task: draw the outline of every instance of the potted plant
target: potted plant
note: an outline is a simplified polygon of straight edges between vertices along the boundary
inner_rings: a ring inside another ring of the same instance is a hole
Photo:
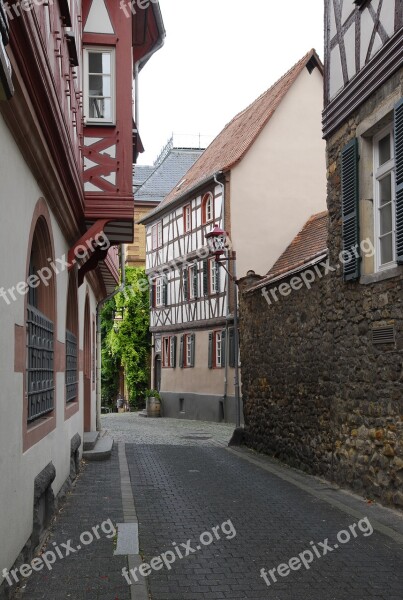
[[[161,416],[161,397],[158,391],[154,389],[151,389],[146,391],[145,395],[146,399],[146,403],[147,417],[154,418]]]

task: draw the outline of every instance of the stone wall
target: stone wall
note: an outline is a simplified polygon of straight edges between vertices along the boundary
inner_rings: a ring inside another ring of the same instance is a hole
[[[398,267],[392,278],[371,282],[371,278],[358,282],[344,283],[341,268],[316,280],[311,289],[301,288],[269,306],[259,290],[251,294],[244,292],[253,281],[245,279],[241,286],[241,351],[244,411],[247,444],[251,447],[270,454],[291,465],[349,487],[366,497],[403,508],[403,267]],[[328,164],[329,262],[336,267],[342,249],[341,228],[340,151],[356,133],[356,128],[390,97],[403,96],[402,75],[401,71],[370,98],[328,142],[327,151]],[[374,345],[372,341],[372,327],[395,325],[395,344]]]

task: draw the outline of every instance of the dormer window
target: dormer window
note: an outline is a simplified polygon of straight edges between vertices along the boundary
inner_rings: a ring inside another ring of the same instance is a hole
[[[84,51],[85,98],[85,106],[86,124],[101,124],[113,125],[115,121],[115,52],[114,48],[100,48],[96,47],[92,48],[86,47]]]

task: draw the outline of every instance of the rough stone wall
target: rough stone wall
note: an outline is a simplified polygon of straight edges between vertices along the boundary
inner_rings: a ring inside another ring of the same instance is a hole
[[[252,295],[241,294],[241,356],[246,439],[249,446],[277,457],[285,462],[311,473],[324,476],[367,497],[403,508],[403,269],[394,278],[365,285],[358,282],[344,283],[341,268],[315,281],[310,290],[303,288],[269,306],[259,290]],[[337,266],[342,243],[340,151],[355,134],[357,126],[390,94],[399,89],[403,95],[402,71],[370,98],[328,142],[327,151],[328,165],[329,255],[330,265]],[[396,344],[372,345],[372,326],[395,325]]]

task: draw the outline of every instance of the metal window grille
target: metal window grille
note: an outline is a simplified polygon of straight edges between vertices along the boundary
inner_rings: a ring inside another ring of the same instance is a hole
[[[53,410],[54,406],[54,324],[38,310],[29,305],[27,311],[27,345],[28,355],[27,378],[28,404],[28,422],[32,421]]]
[[[374,328],[372,331],[372,342],[374,345],[385,344],[395,344],[395,333],[394,326],[386,326],[381,328]]]
[[[77,339],[75,335],[66,329],[66,375],[65,373],[66,381],[66,403],[77,400],[78,394],[78,383],[77,374],[78,360]]]

